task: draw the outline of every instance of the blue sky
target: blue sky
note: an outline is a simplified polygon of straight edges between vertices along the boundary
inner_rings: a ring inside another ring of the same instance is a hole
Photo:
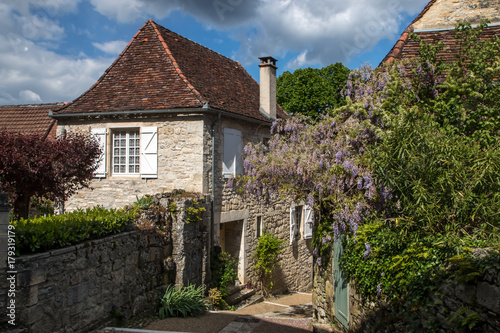
[[[147,20],[151,18],[161,25],[230,58],[240,61],[250,74],[258,81],[258,57],[270,55],[278,59],[278,74],[304,67],[323,67],[332,63],[341,62],[352,70],[366,63],[377,66],[399,37],[401,33],[426,4],[427,0],[184,0],[0,0],[0,104],[16,104],[72,101],[89,88],[103,73]]]

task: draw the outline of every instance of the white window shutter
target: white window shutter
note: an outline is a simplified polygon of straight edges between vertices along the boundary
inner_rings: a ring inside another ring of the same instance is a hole
[[[235,129],[225,128],[223,134],[224,132],[223,153],[223,176],[226,178],[232,177],[238,174],[241,174],[242,169],[241,160],[242,151],[241,142],[241,132]]]
[[[296,210],[295,206],[292,206],[290,209],[290,245],[292,244],[295,239],[296,230]]]
[[[107,136],[106,128],[92,128],[91,131],[92,135],[98,140],[100,149],[101,149],[102,153],[98,161],[98,166],[93,176],[97,178],[102,178],[106,177],[107,172],[106,171],[106,134]]]
[[[158,158],[158,140],[157,127],[141,127],[140,143],[141,147],[140,164],[141,178],[158,178],[158,168],[157,164]]]
[[[308,205],[306,205],[304,209],[305,209],[304,216],[305,214],[304,225],[304,239],[309,239],[313,237],[314,216],[312,208]]]

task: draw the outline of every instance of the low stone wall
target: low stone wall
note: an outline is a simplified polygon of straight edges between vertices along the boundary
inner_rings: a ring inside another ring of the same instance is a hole
[[[0,319],[0,331],[9,330],[20,330],[32,333],[59,332],[84,332],[103,325],[114,318],[127,317],[149,310],[157,310],[160,297],[168,284],[174,283],[179,285],[194,284],[206,284],[209,277],[208,244],[207,225],[209,221],[209,211],[201,212],[201,220],[187,224],[188,211],[190,207],[206,207],[206,202],[203,196],[179,193],[175,194],[166,193],[153,196],[156,205],[140,213],[137,220],[138,229],[64,248],[33,255],[26,255],[16,258],[15,267],[15,326],[7,322],[10,318],[4,315]],[[1,308],[6,309],[7,278],[1,280]]]
[[[378,303],[363,301],[359,295],[354,284],[349,284],[349,332],[381,332],[385,331],[396,332],[418,331],[425,332],[453,332],[457,331],[486,332],[497,332],[500,325],[500,266],[467,283],[457,281],[454,277],[441,283],[435,292],[427,294],[427,304],[419,308],[404,308],[404,305],[395,306],[384,303]],[[337,327],[347,331],[335,318],[335,294],[332,259],[327,264],[320,268],[315,264],[313,288],[313,296],[314,318],[318,323],[336,323]],[[472,329],[467,329],[470,324]]]
[[[29,332],[77,332],[95,328],[110,318],[114,306],[118,312],[128,315],[139,313],[156,306],[158,298],[168,281],[168,272],[163,271],[163,261],[172,254],[172,242],[162,234],[152,231],[133,231],[48,252],[16,258],[17,273],[16,314],[16,328],[27,328]]]

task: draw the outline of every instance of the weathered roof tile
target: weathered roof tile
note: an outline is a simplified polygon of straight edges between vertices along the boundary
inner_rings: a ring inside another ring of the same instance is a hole
[[[270,121],[259,112],[259,85],[239,63],[221,55],[201,45],[179,35],[149,20],[143,26],[116,60],[90,89],[68,105],[55,112],[55,114],[97,114],[101,112],[173,109],[188,108],[202,108],[207,102],[211,108],[264,121]],[[281,117],[288,117],[280,108],[277,114]]]
[[[65,104],[63,103],[50,103],[46,104],[37,104],[15,105],[0,105],[0,130],[25,134],[35,134],[45,136],[55,137],[55,128],[56,121],[49,117],[49,111],[55,108],[59,108]]]

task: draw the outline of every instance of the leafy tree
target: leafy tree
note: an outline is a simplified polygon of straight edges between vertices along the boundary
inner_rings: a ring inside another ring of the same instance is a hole
[[[35,196],[52,200],[65,200],[79,189],[88,186],[97,165],[97,161],[101,154],[98,142],[90,135],[78,133],[68,133],[53,140],[44,140],[40,135],[24,135],[7,132],[0,132],[0,184],[0,190],[9,193],[13,200],[14,216],[27,218],[31,198]]]
[[[340,63],[335,63],[320,69],[312,68],[298,69],[291,73],[287,71],[282,74],[277,80],[277,101],[280,106],[292,115],[302,114],[313,119],[317,119],[322,115],[328,113],[328,110],[346,104],[341,95],[341,91],[345,86],[350,70]]]

